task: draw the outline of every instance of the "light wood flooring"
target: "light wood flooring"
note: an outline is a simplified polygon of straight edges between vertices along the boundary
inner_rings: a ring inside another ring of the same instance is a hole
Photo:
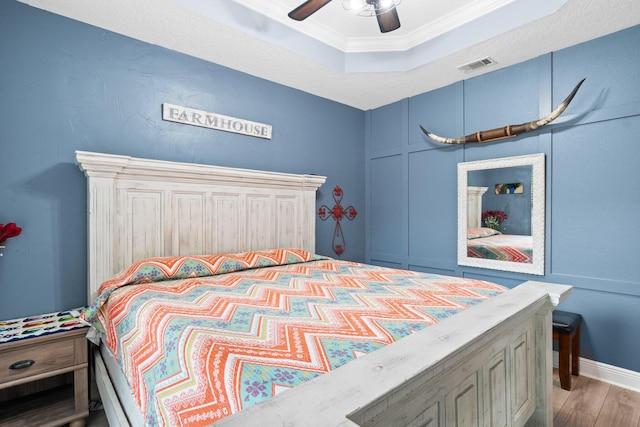
[[[640,427],[640,393],[628,390],[617,386],[594,380],[584,376],[572,377],[572,386],[571,391],[561,390],[557,371],[554,370],[553,404],[554,414],[554,427]]]
[[[582,376],[578,377],[572,377],[572,391],[561,390],[557,370],[554,370],[553,404],[554,414],[554,427],[640,427],[640,393],[632,391]],[[108,425],[103,411],[92,411],[91,415],[87,421],[87,427],[107,427]]]

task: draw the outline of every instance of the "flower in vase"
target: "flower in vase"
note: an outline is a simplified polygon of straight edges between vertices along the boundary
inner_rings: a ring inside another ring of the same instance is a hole
[[[482,213],[482,221],[486,227],[496,230],[501,231],[501,223],[507,219],[507,216],[505,212],[497,210],[487,210]]]

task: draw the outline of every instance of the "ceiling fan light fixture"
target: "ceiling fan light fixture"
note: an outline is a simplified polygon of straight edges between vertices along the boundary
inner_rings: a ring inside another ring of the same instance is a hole
[[[397,30],[401,26],[396,7],[402,0],[342,0],[345,9],[359,16],[375,16],[381,33],[385,33]],[[333,0],[307,0],[296,8],[289,12],[288,16],[297,21],[303,21]]]
[[[359,16],[363,16],[367,17],[379,15],[385,13],[400,4],[402,0],[344,0],[342,1],[344,9],[345,9]]]

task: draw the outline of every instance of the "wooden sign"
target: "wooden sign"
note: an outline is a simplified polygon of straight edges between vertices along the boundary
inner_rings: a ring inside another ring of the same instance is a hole
[[[166,103],[163,103],[162,116],[163,120],[229,132],[241,134],[266,139],[272,139],[272,126],[270,125],[241,119],[194,109]]]

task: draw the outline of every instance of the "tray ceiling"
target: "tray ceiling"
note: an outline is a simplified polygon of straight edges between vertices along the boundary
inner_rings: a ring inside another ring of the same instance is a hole
[[[511,65],[597,37],[640,24],[640,2],[632,0],[403,0],[397,8],[401,24],[400,29],[384,34],[380,34],[375,18],[354,16],[343,8],[341,0],[334,0],[302,22],[290,20],[286,14],[304,0],[135,0],[19,0],[33,6],[143,41],[161,46],[364,110],[371,109],[487,72]],[[463,73],[456,67],[490,56],[496,63],[469,73]]]

